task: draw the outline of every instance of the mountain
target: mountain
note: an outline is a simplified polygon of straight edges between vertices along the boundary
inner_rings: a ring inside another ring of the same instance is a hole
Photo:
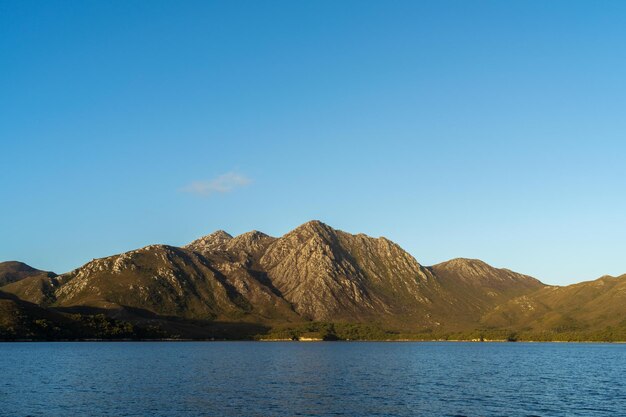
[[[618,277],[605,276],[593,281],[584,282],[563,287],[547,286],[537,291],[514,298],[498,306],[486,315],[482,320],[483,325],[494,328],[509,328],[521,332],[552,334],[559,333],[588,335],[593,337],[599,333],[608,332],[618,332],[626,337],[626,274]]]
[[[396,245],[384,238],[375,239],[362,235],[352,235],[333,229],[319,221],[311,221],[269,244],[258,263],[275,286],[300,315],[310,320],[368,320],[373,317],[403,312],[411,313],[418,310],[412,307],[429,302],[424,298],[429,290],[428,282],[433,277],[409,255]]]
[[[398,245],[383,237],[373,238],[362,234],[354,235],[334,229],[318,221],[313,221],[305,224],[271,243],[259,261],[269,278],[287,301],[291,303],[298,314],[305,318],[316,321],[340,321],[366,323],[377,322],[386,327],[402,331],[429,331],[441,329],[458,329],[478,320],[484,311],[479,304],[458,302],[465,298],[463,279],[467,278],[462,272],[448,274],[443,282],[437,275],[438,269],[424,267]],[[481,285],[487,289],[497,289],[506,294],[520,295],[542,285],[538,280],[519,274],[511,273],[512,280],[501,282],[497,271],[485,276]],[[492,296],[488,291],[474,295],[485,304],[490,303]],[[450,271],[455,269],[450,265]]]
[[[626,278],[607,278],[566,288],[546,286],[534,278],[505,269],[495,268],[479,260],[458,258],[429,267],[424,266],[399,246],[386,238],[347,233],[317,221],[310,221],[280,237],[272,237],[256,230],[233,237],[225,231],[213,232],[182,247],[154,245],[92,261],[68,273],[56,275],[5,262],[7,274],[21,271],[20,279],[11,278],[0,290],[14,302],[26,303],[65,318],[100,317],[97,331],[79,324],[77,333],[108,334],[105,330],[126,325],[134,326],[132,334],[164,334],[177,337],[206,338],[243,338],[266,333],[288,338],[306,333],[321,334],[329,338],[396,338],[400,337],[439,338],[443,337],[472,338],[478,337],[503,338],[512,333],[600,329],[602,324],[622,326],[621,316]],[[120,322],[115,325],[103,324],[102,317]]]
[[[218,231],[196,240],[181,248],[164,245],[153,245],[121,254],[94,260],[73,271],[59,276],[35,275],[4,286],[1,290],[27,301],[59,311],[88,313],[103,312],[112,317],[142,323],[155,323],[187,333],[190,328],[181,328],[181,320],[195,321],[193,333],[199,334],[212,323],[251,323],[272,327],[316,322],[356,323],[371,325],[394,332],[424,332],[459,331],[475,325],[487,310],[499,302],[530,292],[543,284],[533,278],[503,270],[498,270],[478,261],[455,260],[428,268],[421,265],[407,252],[386,238],[374,238],[361,234],[353,235],[333,228],[319,221],[310,221],[277,239],[255,230],[235,237],[223,231]]]
[[[544,284],[535,278],[508,270],[495,268],[482,261],[474,259],[458,258],[435,265],[428,269],[437,277],[439,283],[447,292],[455,297],[454,304],[462,307],[461,311],[475,311],[472,321],[474,321],[498,305],[511,299],[534,291],[544,287]]]
[[[0,262],[0,287],[29,277],[42,275],[49,276],[54,276],[55,274],[50,272],[38,270],[24,263],[15,261],[9,261],[5,262]]]

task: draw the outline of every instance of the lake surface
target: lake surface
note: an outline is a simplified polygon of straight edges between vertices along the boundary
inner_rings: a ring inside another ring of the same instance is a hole
[[[0,416],[61,416],[84,415],[129,416],[300,416],[327,415],[364,416],[626,416],[626,345],[610,344],[474,343],[401,342],[397,343],[337,342],[315,343],[211,342],[128,342],[122,343],[0,343]]]

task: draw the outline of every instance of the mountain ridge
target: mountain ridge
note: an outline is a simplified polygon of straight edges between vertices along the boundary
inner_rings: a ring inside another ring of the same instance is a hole
[[[234,236],[220,229],[180,247],[157,244],[102,258],[95,259],[69,272],[59,275],[0,262],[0,271],[18,269],[26,271],[22,276],[0,286],[0,291],[58,314],[69,311],[98,312],[115,319],[123,319],[140,326],[161,326],[182,336],[207,337],[216,331],[217,322],[224,329],[249,327],[257,329],[305,328],[313,323],[334,323],[342,329],[376,328],[380,335],[414,334],[424,337],[457,334],[523,332],[529,329],[545,332],[566,329],[594,330],[601,326],[599,318],[583,326],[545,326],[536,324],[546,317],[556,323],[587,323],[583,318],[572,314],[565,299],[576,298],[569,289],[558,296],[551,295],[554,288],[570,288],[548,286],[532,277],[503,268],[495,268],[478,259],[456,258],[431,266],[423,266],[410,254],[387,238],[348,233],[331,227],[318,220],[305,223],[278,238],[255,230]],[[619,308],[605,308],[590,300],[585,311],[595,309],[615,313]],[[621,300],[619,294],[603,296],[610,301]],[[612,320],[614,327],[626,324]],[[533,306],[532,315],[527,310],[528,306]]]

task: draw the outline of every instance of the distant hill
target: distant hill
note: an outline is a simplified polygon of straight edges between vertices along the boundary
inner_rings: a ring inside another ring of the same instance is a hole
[[[479,260],[458,258],[435,265],[429,268],[437,278],[440,285],[447,291],[455,297],[454,303],[462,312],[475,311],[470,320],[473,324],[484,314],[490,311],[495,307],[511,299],[545,287],[545,285],[535,278],[508,270],[495,268]]]
[[[29,277],[41,275],[50,276],[55,276],[53,273],[36,269],[24,263],[15,261],[8,261],[6,262],[0,262],[0,287]]]
[[[605,276],[594,281],[584,282],[563,287],[548,286],[537,291],[514,298],[498,306],[482,318],[483,325],[494,328],[509,328],[521,332],[531,332],[535,334],[544,334],[549,340],[553,334],[561,333],[570,334],[572,339],[579,337],[587,339],[613,339],[626,340],[616,337],[620,335],[626,336],[626,274],[619,277]]]
[[[606,278],[601,290],[547,287],[535,278],[505,269],[494,268],[479,260],[456,259],[429,267],[423,266],[399,246],[387,239],[343,232],[318,221],[311,221],[278,238],[254,230],[235,237],[220,230],[181,247],[155,245],[92,261],[70,272],[58,276],[23,266],[12,269],[24,271],[20,279],[10,279],[0,290],[18,300],[65,317],[74,314],[99,315],[137,326],[135,330],[148,328],[174,337],[211,338],[242,338],[265,334],[269,337],[296,337],[300,334],[322,334],[327,338],[473,338],[477,337],[502,338],[513,332],[573,329],[600,329],[603,324],[619,326],[625,324],[615,318],[623,311],[621,278]]]

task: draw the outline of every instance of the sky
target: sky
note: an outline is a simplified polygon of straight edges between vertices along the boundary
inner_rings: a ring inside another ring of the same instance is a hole
[[[155,243],[181,245],[221,228],[234,235],[255,229],[277,237],[307,221],[316,218],[340,230],[386,237],[400,244],[425,266],[458,257],[476,258],[560,285],[626,272],[626,2],[620,1],[245,1],[0,1],[0,260],[19,260],[41,269],[64,273],[91,260]]]

